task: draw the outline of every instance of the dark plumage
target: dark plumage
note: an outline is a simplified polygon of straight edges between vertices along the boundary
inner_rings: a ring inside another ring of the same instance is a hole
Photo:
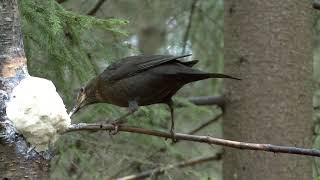
[[[172,96],[183,86],[188,83],[209,78],[222,78],[239,79],[228,75],[213,73],[207,73],[196,69],[190,68],[199,61],[179,61],[178,59],[191,55],[176,56],[166,55],[142,55],[138,56],[132,56],[124,58],[110,65],[99,75],[91,80],[83,87],[81,89],[78,95],[76,105],[70,113],[70,116],[75,113],[81,108],[87,105],[95,103],[107,103],[116,105],[122,107],[128,107],[129,112],[117,119],[118,121],[123,119],[137,110],[139,106],[143,106],[160,103],[164,103],[170,107],[172,124],[171,131],[173,135],[174,125],[174,116],[172,102]]]

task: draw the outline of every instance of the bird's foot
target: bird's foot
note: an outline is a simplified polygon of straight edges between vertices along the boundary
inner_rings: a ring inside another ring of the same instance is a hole
[[[110,124],[114,127],[113,128],[112,130],[109,130],[109,135],[112,136],[116,135],[119,131],[119,127],[122,123],[116,120],[114,122],[113,120]]]
[[[175,132],[174,128],[173,127],[170,131],[171,135],[172,143],[173,144],[179,141],[176,139]]]

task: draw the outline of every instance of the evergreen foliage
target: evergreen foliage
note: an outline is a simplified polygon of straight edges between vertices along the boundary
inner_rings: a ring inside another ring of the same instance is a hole
[[[36,76],[41,76],[50,79],[54,82],[58,89],[64,96],[65,101],[69,104],[72,100],[72,84],[66,82],[79,81],[83,83],[91,77],[99,73],[91,58],[87,43],[91,43],[88,31],[94,28],[100,28],[108,31],[114,35],[126,35],[126,32],[118,28],[128,22],[126,20],[110,18],[111,19],[99,19],[94,17],[81,15],[66,10],[54,0],[43,1],[39,0],[21,0],[19,3],[20,11],[23,17],[22,24],[26,54],[27,55],[30,74]]]
[[[139,53],[137,41],[141,24],[154,24],[161,29],[165,29],[166,37],[157,52],[164,54],[180,54],[190,11],[192,0],[180,1],[174,7],[171,1],[112,1],[110,5],[103,7],[104,17],[114,16],[120,18],[98,18],[80,14],[86,14],[76,9],[71,11],[65,9],[70,9],[81,2],[69,0],[63,7],[53,0],[20,0],[19,4],[22,17],[22,28],[24,35],[24,42],[28,63],[28,68],[31,75],[47,78],[53,81],[69,109],[74,101],[76,90],[87,81],[102,71],[112,60]],[[188,158],[206,154],[210,155],[217,152],[219,148],[214,149],[207,145],[182,143],[172,146],[170,141],[162,139],[129,133],[121,133],[112,138],[109,137],[108,132],[83,133],[66,134],[60,139],[55,148],[57,154],[52,164],[52,179],[102,179],[127,175],[137,172],[137,169],[145,170]],[[222,0],[214,1],[207,0],[199,2],[192,20],[193,24],[190,28],[190,36],[187,43],[187,53],[192,52],[196,58],[201,60],[198,67],[206,71],[222,71],[223,55],[222,49],[223,45],[223,16]],[[191,95],[215,95],[221,91],[221,81],[207,81],[208,83],[198,82],[184,88],[174,100],[179,103],[185,104],[186,108],[177,108],[176,112],[177,122],[177,132],[187,132],[220,112],[217,108],[194,106],[184,98]],[[129,124],[168,131],[170,115],[165,105],[155,105],[150,107],[141,107],[138,112],[129,118]],[[73,122],[95,122],[118,117],[125,111],[121,108],[105,104],[91,105],[74,117]],[[209,167],[200,166],[167,172],[163,177],[180,177],[186,179],[198,179],[211,176],[216,176],[220,169],[220,163],[218,162]],[[212,125],[201,133],[219,136],[221,132],[220,125],[216,126]],[[95,1],[87,1],[85,6],[94,5]],[[212,38],[212,42],[206,44],[208,37]],[[158,150],[167,149],[164,153]],[[127,25],[128,21],[122,19],[128,19],[131,23]],[[135,7],[127,10],[128,7]]]
[[[127,26],[128,21],[118,18],[99,18],[83,15],[89,9],[84,7],[94,6],[95,1],[80,1],[70,0],[63,6],[52,0],[19,0],[19,6],[22,17],[22,28],[24,36],[24,42],[30,74],[52,80],[69,108],[73,104],[76,89],[103,70],[111,61],[125,56],[140,53],[137,42],[140,26],[153,25],[166,33],[164,40],[160,41],[158,52],[164,54],[178,54],[182,52],[183,41],[189,21],[190,10],[193,0],[174,1],[166,0],[161,1],[135,0],[110,1],[108,6],[103,6],[101,11],[97,15],[103,17],[121,17],[131,21]],[[140,170],[146,170],[163,165],[172,163],[176,160],[180,160],[205,154],[211,154],[220,150],[201,144],[193,144],[181,143],[171,147],[171,142],[154,137],[149,137],[128,133],[122,133],[113,138],[109,137],[107,132],[97,132],[95,133],[76,133],[65,135],[57,144],[56,150],[57,154],[52,166],[52,179],[102,179],[132,174]],[[221,72],[223,68],[223,1],[202,0],[197,2],[196,8],[192,17],[192,22],[186,44],[186,52],[191,54],[201,61],[197,66],[207,71]],[[219,113],[218,109],[198,107],[191,104],[184,98],[176,97],[174,101],[188,105],[187,107],[177,109],[177,125],[178,131],[187,132],[198,125],[203,121]],[[143,107],[133,116],[129,118],[129,123],[138,126],[164,130],[168,129],[169,112],[161,104],[150,107]],[[169,171],[161,178],[166,179],[176,177],[183,179],[208,179],[212,177],[219,180],[221,165],[218,161],[207,166],[202,165],[190,168]],[[124,112],[121,108],[103,104],[88,108],[74,119],[78,122],[93,122],[117,117]],[[319,147],[319,106],[320,102],[319,83],[319,16],[317,16],[314,27],[316,32],[314,62],[316,90],[314,98],[315,114],[315,147]],[[198,82],[183,89],[179,94],[180,96],[199,95],[214,95],[221,92],[221,81],[208,81],[208,83]],[[200,133],[218,136],[222,133],[220,125],[212,125]],[[315,159],[315,176],[319,176],[319,162]],[[167,149],[165,153],[160,152],[159,149]],[[79,3],[85,5],[76,8]]]

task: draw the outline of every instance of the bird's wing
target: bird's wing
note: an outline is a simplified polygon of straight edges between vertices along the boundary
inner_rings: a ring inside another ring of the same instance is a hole
[[[139,63],[137,66],[138,69],[141,70],[145,70],[162,64],[170,61],[179,59],[180,58],[186,57],[191,55],[192,54],[187,54],[189,55],[175,56],[159,55],[154,55],[157,57],[149,59],[143,62],[144,63]]]
[[[101,75],[105,79],[112,81],[118,80],[132,76],[138,73],[152,68],[171,61],[175,61],[180,58],[186,57],[192,55],[190,54],[186,55],[179,56],[161,55],[150,55],[132,56],[125,58],[122,59],[117,62],[114,63],[107,68],[106,69]]]

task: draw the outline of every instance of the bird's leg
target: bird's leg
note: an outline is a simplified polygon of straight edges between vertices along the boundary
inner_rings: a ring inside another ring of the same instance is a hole
[[[175,126],[174,121],[174,113],[173,100],[172,102],[171,98],[167,104],[170,110],[171,120],[171,125],[170,132],[172,137],[172,141],[173,143],[177,142],[177,139],[175,137],[175,129],[174,124]]]
[[[128,106],[128,111],[127,113],[112,121],[111,123],[114,127],[114,130],[109,132],[110,135],[114,135],[118,133],[118,129],[120,124],[122,124],[126,122],[126,117],[127,117],[137,111],[139,107],[137,101],[133,100],[135,101],[129,101]]]

